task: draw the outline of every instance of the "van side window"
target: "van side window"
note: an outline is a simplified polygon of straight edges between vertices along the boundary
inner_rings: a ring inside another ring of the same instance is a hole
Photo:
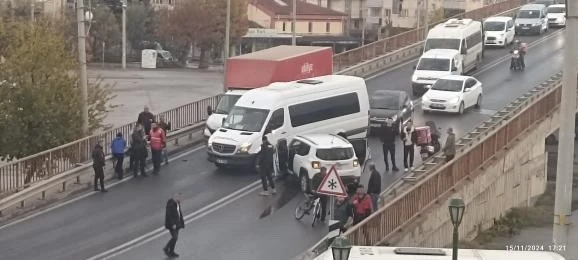
[[[269,130],[275,130],[283,126],[284,120],[284,110],[285,109],[281,108],[275,111],[274,111],[270,119],[266,129]]]
[[[481,31],[477,31],[473,34],[468,36],[466,39],[468,49],[470,49],[482,42],[482,40]]]
[[[325,98],[289,106],[289,113],[292,127],[295,127],[340,117],[353,114],[360,112],[360,105],[357,93],[349,93],[347,94]]]
[[[466,45],[466,40],[464,39],[462,39],[461,44],[461,49],[460,47],[461,51],[465,50],[467,46]]]

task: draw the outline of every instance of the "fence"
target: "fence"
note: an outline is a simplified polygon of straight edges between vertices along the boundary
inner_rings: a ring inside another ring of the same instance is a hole
[[[438,168],[417,183],[410,189],[395,198],[371,216],[344,234],[354,245],[378,245],[383,243],[392,235],[411,222],[418,216],[425,211],[441,197],[448,194],[456,185],[485,164],[500,151],[505,148],[534,124],[556,111],[560,103],[561,97],[561,73],[553,76],[548,83],[535,89],[512,103],[490,120],[482,124],[478,129],[487,129],[474,133],[480,138],[479,142],[467,148],[453,160]],[[471,136],[464,139],[472,139]]]
[[[39,181],[44,180],[75,168],[90,161],[91,157],[92,148],[98,140],[102,141],[106,156],[110,154],[110,143],[118,132],[122,133],[124,137],[129,137],[132,130],[136,123],[135,121],[117,128],[95,135],[88,137],[36,154],[9,163],[0,167],[0,194],[11,192],[15,192],[27,187]],[[207,119],[207,105],[215,107],[219,100],[220,96],[214,96],[181,106],[156,115],[157,119],[161,116],[171,123],[173,130],[197,124]],[[130,142],[130,137],[126,140]]]
[[[419,28],[376,41],[360,47],[352,49],[348,51],[334,55],[333,59],[334,69],[336,72],[362,62],[385,54],[424,40],[424,36],[423,34],[424,28]],[[433,23],[429,25],[430,28],[451,18],[470,18],[476,20],[478,20],[516,8],[527,2],[526,0],[506,0],[506,1],[487,6],[464,13],[459,14]]]

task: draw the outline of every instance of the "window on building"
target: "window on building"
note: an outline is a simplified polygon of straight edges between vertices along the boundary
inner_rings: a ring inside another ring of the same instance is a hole
[[[384,14],[386,17],[390,17],[391,15],[391,9],[384,9]]]
[[[326,31],[328,34],[331,30],[330,28],[330,24],[328,21],[326,24]]]
[[[409,16],[409,12],[408,9],[402,9],[399,15],[401,17],[407,17]]]
[[[283,22],[282,27],[282,31],[286,31],[286,22]]]
[[[313,26],[312,22],[309,22],[308,25],[308,31],[310,34],[313,30]]]
[[[371,7],[373,8],[369,8],[369,16],[374,17],[380,17],[381,15],[381,8],[377,8]]]

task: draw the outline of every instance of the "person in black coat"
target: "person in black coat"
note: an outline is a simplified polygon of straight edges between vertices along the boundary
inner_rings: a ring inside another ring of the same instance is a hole
[[[394,123],[393,119],[390,117],[386,119],[386,122],[380,130],[379,135],[380,139],[382,142],[382,146],[386,171],[389,171],[388,154],[390,155],[391,162],[393,171],[399,171],[396,165],[395,156],[396,149],[395,142],[396,138],[395,137],[399,134],[397,128]]]
[[[154,116],[149,110],[148,106],[145,106],[143,112],[141,112],[138,116],[137,123],[141,124],[144,128],[144,132],[148,137],[149,133],[150,135],[151,125],[154,120]]]
[[[147,144],[142,131],[136,126],[131,136],[131,159],[133,162],[132,168],[134,177],[138,176],[138,171],[140,170],[142,176],[147,176],[145,170],[146,159],[148,156]]]
[[[181,194],[177,193],[172,198],[168,200],[166,204],[165,221],[165,228],[170,231],[171,238],[165,246],[163,250],[166,255],[170,257],[178,257],[179,255],[175,253],[174,249],[178,238],[179,230],[184,228],[185,224],[180,204],[180,200]]]
[[[275,184],[273,179],[272,174],[274,170],[274,164],[273,159],[274,151],[273,147],[269,142],[266,136],[262,136],[262,142],[261,149],[257,157],[259,169],[258,169],[261,179],[263,190],[259,195],[266,196],[276,193]],[[271,194],[268,190],[268,186],[272,187]]]
[[[377,170],[374,164],[370,164],[369,167],[371,172],[369,180],[367,189],[367,193],[372,197],[372,201],[374,209],[378,208],[377,207],[377,201],[379,196],[381,192],[381,175]]]
[[[100,182],[100,191],[103,192],[107,192],[107,191],[104,187],[104,175],[105,157],[101,141],[98,141],[94,148],[93,147],[92,155],[94,174],[95,172],[94,179],[94,189],[95,191],[99,191],[98,186],[98,182]]]

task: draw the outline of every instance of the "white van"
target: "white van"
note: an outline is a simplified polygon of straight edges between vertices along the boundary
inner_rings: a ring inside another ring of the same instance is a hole
[[[440,78],[449,75],[462,75],[461,57],[459,51],[451,49],[433,49],[424,53],[420,58],[417,65],[414,68],[414,72],[411,79],[412,81],[412,92],[415,97],[426,92],[427,90],[426,85],[432,85]]]
[[[519,34],[532,34],[539,35],[548,31],[549,25],[548,27],[547,13],[548,11],[545,5],[541,4],[528,4],[523,6],[519,9],[515,19],[516,33]]]
[[[461,69],[462,73],[465,73],[476,68],[481,63],[484,49],[483,42],[483,36],[482,23],[471,19],[451,19],[444,23],[437,25],[429,31],[424,48],[424,53],[433,49],[451,49],[459,51],[461,55]]]
[[[289,137],[301,134],[316,133],[338,134],[348,138],[367,138],[369,123],[369,101],[365,82],[363,78],[340,75],[330,75],[283,83],[274,83],[264,88],[254,89],[247,92],[238,100],[226,119],[221,128],[211,135],[208,141],[208,160],[219,167],[228,166],[254,166],[256,156],[260,149],[262,135],[267,134],[269,141],[276,146],[280,140],[285,143]]]
[[[565,27],[566,25],[566,8],[565,4],[556,4],[548,6],[547,11],[547,16],[549,27]]]
[[[484,44],[487,46],[499,46],[504,48],[508,45],[514,42],[515,34],[515,28],[513,18],[504,16],[500,16],[496,17],[490,17],[485,20],[483,25],[485,39],[484,40]]]

